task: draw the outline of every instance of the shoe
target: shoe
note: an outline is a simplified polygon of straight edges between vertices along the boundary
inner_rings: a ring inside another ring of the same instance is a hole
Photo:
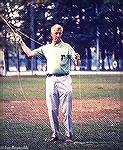
[[[58,137],[50,137],[52,138],[48,141],[53,142],[60,140],[58,138]]]
[[[70,137],[66,137],[66,143],[70,143],[73,142],[72,139],[71,135]]]

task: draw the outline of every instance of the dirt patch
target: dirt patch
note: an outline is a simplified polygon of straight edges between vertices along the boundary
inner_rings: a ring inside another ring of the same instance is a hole
[[[82,122],[84,123],[89,122],[102,121],[107,122],[116,121],[120,121],[121,113],[121,105],[120,100],[112,100],[106,99],[100,100],[102,99],[97,100],[93,99],[89,100],[88,99],[80,100],[74,99],[73,102],[73,109],[72,113],[73,117],[73,123],[77,123]],[[11,120],[18,122],[27,122],[34,123],[45,124],[49,123],[49,120],[47,110],[46,101],[37,99],[38,100],[15,100],[17,101],[9,100],[10,101],[5,100],[1,101],[0,104],[2,107],[2,112],[0,118],[4,119]],[[61,123],[63,118],[63,117],[60,109],[59,117]]]

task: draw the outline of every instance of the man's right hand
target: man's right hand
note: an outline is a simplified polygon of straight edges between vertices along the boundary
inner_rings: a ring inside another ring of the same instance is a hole
[[[30,48],[29,49],[27,45],[26,47],[26,45],[23,41],[21,36],[20,35],[16,33],[15,36],[16,42],[18,42],[20,44],[21,48],[26,54],[28,57],[34,56],[33,55],[33,53]]]
[[[20,43],[19,44],[23,43],[22,37],[18,34],[16,32],[15,36],[16,42]]]

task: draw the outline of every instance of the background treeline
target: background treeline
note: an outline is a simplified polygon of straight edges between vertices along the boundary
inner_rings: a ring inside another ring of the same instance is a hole
[[[49,35],[51,26],[57,23],[61,24],[64,28],[63,41],[70,43],[81,56],[81,66],[84,66],[83,70],[92,70],[93,53],[96,57],[96,64],[97,69],[101,70],[105,70],[106,62],[107,59],[108,70],[123,70],[123,8],[123,4],[122,0],[8,0],[10,1],[5,0],[0,2],[0,13],[7,21],[11,25],[14,30],[18,32],[22,35],[23,39],[28,46],[33,49],[38,47],[51,41],[50,34]],[[27,70],[33,69],[37,69],[38,63],[40,58],[26,58],[22,51],[15,51],[19,48],[15,41],[14,36],[11,30],[7,27],[5,23],[1,18],[0,23],[0,48],[4,55],[5,66],[5,70],[8,71],[10,66],[15,65],[20,72],[20,67],[25,59],[25,65]],[[32,38],[40,43],[39,44],[21,34],[21,32]],[[111,62],[115,62],[112,67]]]

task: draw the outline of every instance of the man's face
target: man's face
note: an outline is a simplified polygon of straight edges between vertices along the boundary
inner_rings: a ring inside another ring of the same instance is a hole
[[[62,34],[62,30],[59,28],[54,28],[53,32],[51,33],[52,41],[55,45],[56,44],[60,42]]]

